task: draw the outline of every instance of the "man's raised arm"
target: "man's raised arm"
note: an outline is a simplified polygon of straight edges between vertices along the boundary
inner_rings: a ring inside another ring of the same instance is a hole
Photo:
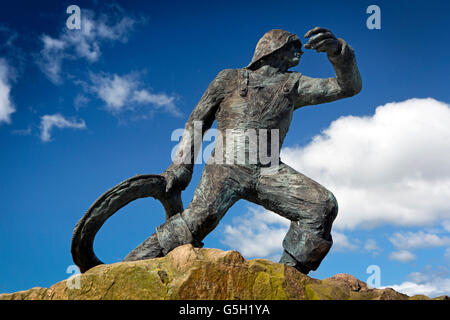
[[[188,185],[191,179],[194,165],[196,157],[201,145],[204,133],[211,127],[215,119],[215,112],[227,93],[228,84],[231,77],[232,69],[225,69],[220,72],[210,84],[193,111],[189,117],[176,153],[172,163],[162,175],[166,177],[167,183],[166,191],[168,192],[172,189],[184,190]]]
[[[294,102],[295,109],[309,105],[314,105],[333,101],[355,95],[361,91],[362,85],[362,80],[357,65],[353,49],[342,39],[337,39],[328,29],[316,27],[305,34],[305,38],[310,38],[308,42],[304,47],[308,49],[313,49],[319,52],[326,52],[329,60],[333,66],[336,74],[336,78],[311,78],[303,75],[299,80],[298,93]]]

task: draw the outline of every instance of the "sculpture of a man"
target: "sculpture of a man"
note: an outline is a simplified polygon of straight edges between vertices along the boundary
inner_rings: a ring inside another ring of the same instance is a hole
[[[244,69],[226,69],[220,72],[211,83],[188,119],[176,156],[184,161],[174,163],[162,174],[167,180],[167,193],[184,190],[191,180],[195,160],[194,133],[202,135],[210,128],[215,120],[219,131],[225,136],[231,129],[240,132],[251,129],[279,130],[279,149],[289,129],[294,111],[304,106],[320,104],[352,96],[360,92],[362,85],[353,50],[343,39],[337,39],[328,29],[315,27],[304,36],[310,41],[303,47],[326,53],[336,73],[336,78],[312,78],[287,70],[298,64],[302,54],[302,43],[296,35],[279,29],[269,31],[259,40],[251,63]],[[225,159],[220,165],[211,161],[206,165],[192,201],[187,209],[172,216],[152,235],[126,257],[126,261],[138,260],[163,256],[176,247],[188,243],[198,246],[202,245],[201,241],[214,229],[230,207],[241,198],[257,204],[290,220],[291,224],[283,243],[284,250],[280,262],[294,267],[306,274],[311,270],[316,270],[332,245],[331,228],[338,211],[337,201],[332,193],[319,184],[280,161],[276,165],[257,162],[252,164],[228,164],[229,153],[224,152],[219,155]],[[194,121],[202,122],[201,132],[195,132]],[[216,148],[213,158],[218,156]]]

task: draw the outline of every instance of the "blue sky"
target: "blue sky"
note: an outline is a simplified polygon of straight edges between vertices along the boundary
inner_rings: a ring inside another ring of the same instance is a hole
[[[112,186],[136,174],[161,172],[169,165],[171,151],[177,142],[170,141],[171,131],[181,128],[211,80],[221,69],[245,67],[251,59],[256,42],[269,29],[282,28],[301,36],[315,26],[327,27],[354,47],[363,82],[363,91],[355,97],[323,105],[303,108],[296,112],[281,156],[288,164],[320,182],[335,193],[341,208],[334,229],[335,246],[312,277],[323,278],[344,272],[366,281],[368,265],[379,265],[381,272],[381,286],[390,286],[407,293],[450,294],[450,207],[447,200],[450,195],[450,142],[449,39],[446,33],[450,5],[442,1],[275,1],[125,1],[110,5],[95,1],[13,1],[0,9],[0,174],[0,292],[11,292],[37,286],[49,286],[69,276],[65,271],[71,264],[70,244],[73,227],[95,199]],[[205,247],[240,250],[247,258],[262,257],[277,259],[287,222],[247,202],[239,201],[227,214],[217,229],[205,239]],[[98,256],[106,263],[119,261],[164,221],[163,209],[156,200],[144,199],[128,205],[106,223],[96,238],[95,249]],[[306,50],[301,62],[294,70],[313,77],[333,77],[333,70],[325,55]],[[66,9],[71,3],[81,7],[82,31],[66,29]],[[381,8],[381,30],[368,30],[366,8],[375,3]],[[204,165],[196,165],[193,181],[183,194],[184,206],[189,203]],[[255,249],[242,240],[263,241]]]

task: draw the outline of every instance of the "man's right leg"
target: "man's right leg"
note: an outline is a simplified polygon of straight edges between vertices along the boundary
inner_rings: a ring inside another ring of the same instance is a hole
[[[251,176],[238,168],[227,165],[210,164],[205,166],[202,176],[194,194],[193,199],[188,207],[181,214],[177,214],[173,216],[162,225],[157,228],[157,232],[151,236],[125,257],[124,261],[132,261],[152,258],[165,255],[176,247],[184,244],[191,243],[195,246],[200,246],[202,240],[214,229],[230,207],[241,198],[246,188],[250,187],[253,180]]]

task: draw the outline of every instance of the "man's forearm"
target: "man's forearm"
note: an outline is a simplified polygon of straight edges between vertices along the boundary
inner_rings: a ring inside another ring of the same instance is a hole
[[[358,69],[354,52],[352,48],[342,39],[337,39],[340,45],[335,53],[327,53],[329,60],[335,71],[336,77],[332,78],[313,78],[302,75],[299,82],[298,90],[298,96],[295,97],[294,104],[295,109],[309,105],[315,105],[335,101],[343,98],[350,97],[361,91],[362,85],[361,77]]]
[[[192,177],[195,159],[202,142],[202,130],[197,128],[200,123],[200,129],[201,127],[202,121],[193,121],[192,114],[186,124],[186,125],[181,139],[176,152],[172,157],[172,164],[167,168],[163,174],[166,178],[167,184],[166,191],[170,190],[173,187],[183,190],[188,186]]]
[[[340,88],[342,95],[347,97],[352,96],[360,92],[362,88],[362,82],[360,74],[358,69],[354,52],[352,47],[347,44],[343,39],[337,39],[341,44],[341,50],[335,55],[328,55],[328,59],[332,64],[336,74],[336,80]]]
[[[176,168],[180,167],[190,171],[192,173],[196,157],[198,153],[201,148],[203,133],[202,126],[203,128],[203,121],[193,120],[190,118],[186,125],[181,139],[176,152],[172,160],[173,162],[169,168]]]

